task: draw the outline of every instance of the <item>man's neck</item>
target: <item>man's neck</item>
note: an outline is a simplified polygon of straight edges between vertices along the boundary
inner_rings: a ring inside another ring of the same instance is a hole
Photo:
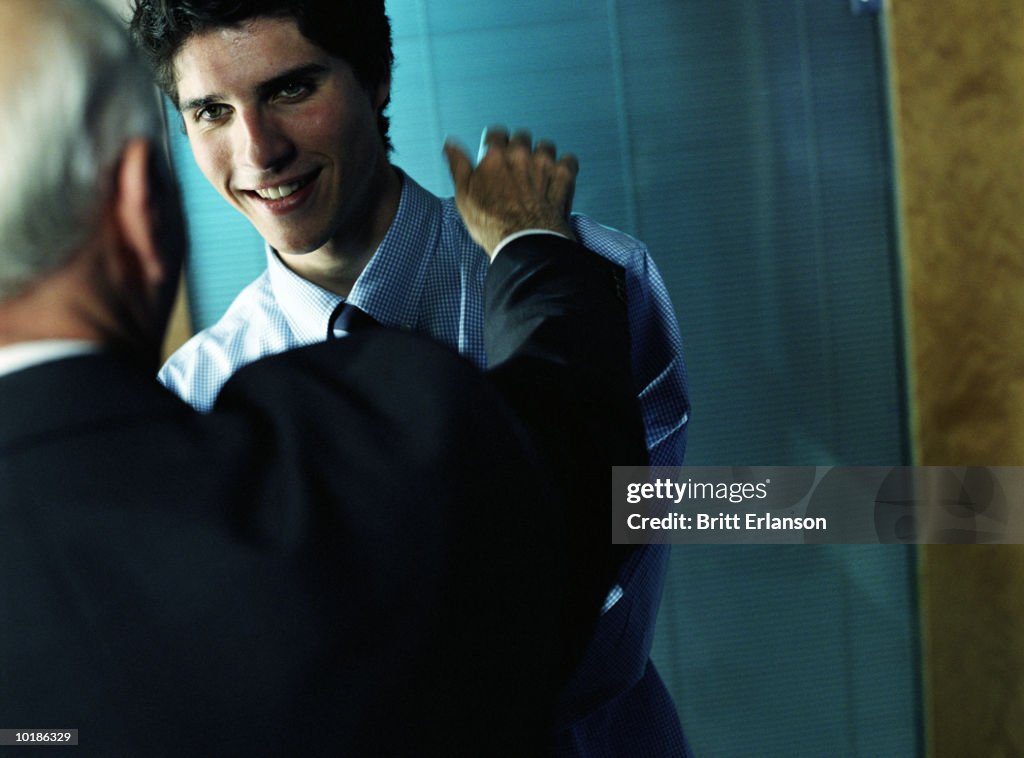
[[[0,346],[47,340],[82,340],[100,342],[100,334],[95,327],[96,298],[91,297],[91,290],[79,267],[71,262],[24,288],[21,292],[0,301]]]
[[[402,179],[395,168],[390,167],[384,174],[381,188],[372,194],[372,207],[363,209],[356,214],[363,223],[348,223],[343,234],[339,234],[318,250],[303,254],[288,254],[277,252],[278,256],[286,266],[303,278],[327,290],[346,297],[385,237],[397,213],[402,191]]]
[[[53,286],[30,286],[25,292],[0,302],[0,376],[41,363],[76,354],[100,349],[100,339],[86,320],[76,321],[69,313],[69,298],[50,297],[62,290],[64,276],[59,272],[48,278]]]

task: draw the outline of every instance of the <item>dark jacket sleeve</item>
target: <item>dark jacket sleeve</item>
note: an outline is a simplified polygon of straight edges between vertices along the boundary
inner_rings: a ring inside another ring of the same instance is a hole
[[[490,267],[486,284],[485,339],[490,376],[525,425],[545,463],[564,503],[565,544],[569,560],[568,587],[572,601],[566,611],[568,627],[586,638],[628,548],[611,545],[611,482],[613,466],[645,466],[647,459],[642,420],[630,371],[628,327],[622,269],[575,243],[553,235],[530,235],[514,241],[501,251]]]

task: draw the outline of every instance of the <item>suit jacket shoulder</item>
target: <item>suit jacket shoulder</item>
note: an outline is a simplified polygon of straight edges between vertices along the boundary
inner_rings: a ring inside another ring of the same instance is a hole
[[[400,753],[449,754],[481,743],[494,730],[513,743],[523,720],[527,745],[547,730],[544,682],[554,667],[557,637],[548,642],[559,599],[543,589],[557,557],[525,502],[544,512],[548,496],[532,474],[534,462],[493,391],[454,355],[403,335],[369,335],[297,352],[239,374],[219,410],[204,417],[112,356],[97,356],[57,362],[0,379],[0,585],[4,593],[0,710],[11,725],[72,724],[91,747],[105,751],[155,755],[189,752],[353,754]]]

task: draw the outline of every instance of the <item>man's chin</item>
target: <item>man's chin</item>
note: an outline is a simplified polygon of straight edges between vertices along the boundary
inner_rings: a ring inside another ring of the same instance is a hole
[[[297,246],[293,244],[280,244],[268,243],[273,250],[279,254],[281,258],[299,257],[304,256],[317,251],[323,245],[305,245]]]
[[[302,256],[316,251],[324,246],[327,242],[328,236],[324,234],[308,234],[296,229],[284,229],[280,226],[275,227],[253,223],[254,228],[272,249],[280,254],[288,256]]]

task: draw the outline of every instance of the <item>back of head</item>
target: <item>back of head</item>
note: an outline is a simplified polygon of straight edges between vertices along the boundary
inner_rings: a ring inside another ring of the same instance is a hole
[[[148,59],[160,88],[177,104],[174,62],[176,56],[192,35],[223,27],[237,26],[255,18],[293,18],[304,36],[327,53],[348,63],[360,84],[369,92],[374,92],[381,83],[389,82],[393,60],[391,28],[383,0],[134,0],[130,26],[133,38]],[[381,110],[377,124],[382,138],[388,148],[388,120]]]
[[[0,207],[0,299],[8,298],[67,261],[94,232],[112,188],[119,155],[132,137],[159,138],[161,121],[149,71],[138,58],[120,21],[92,0],[4,0],[0,7],[0,24],[5,32],[5,46],[0,52],[0,84],[7,107],[0,123],[0,184],[6,191]]]

